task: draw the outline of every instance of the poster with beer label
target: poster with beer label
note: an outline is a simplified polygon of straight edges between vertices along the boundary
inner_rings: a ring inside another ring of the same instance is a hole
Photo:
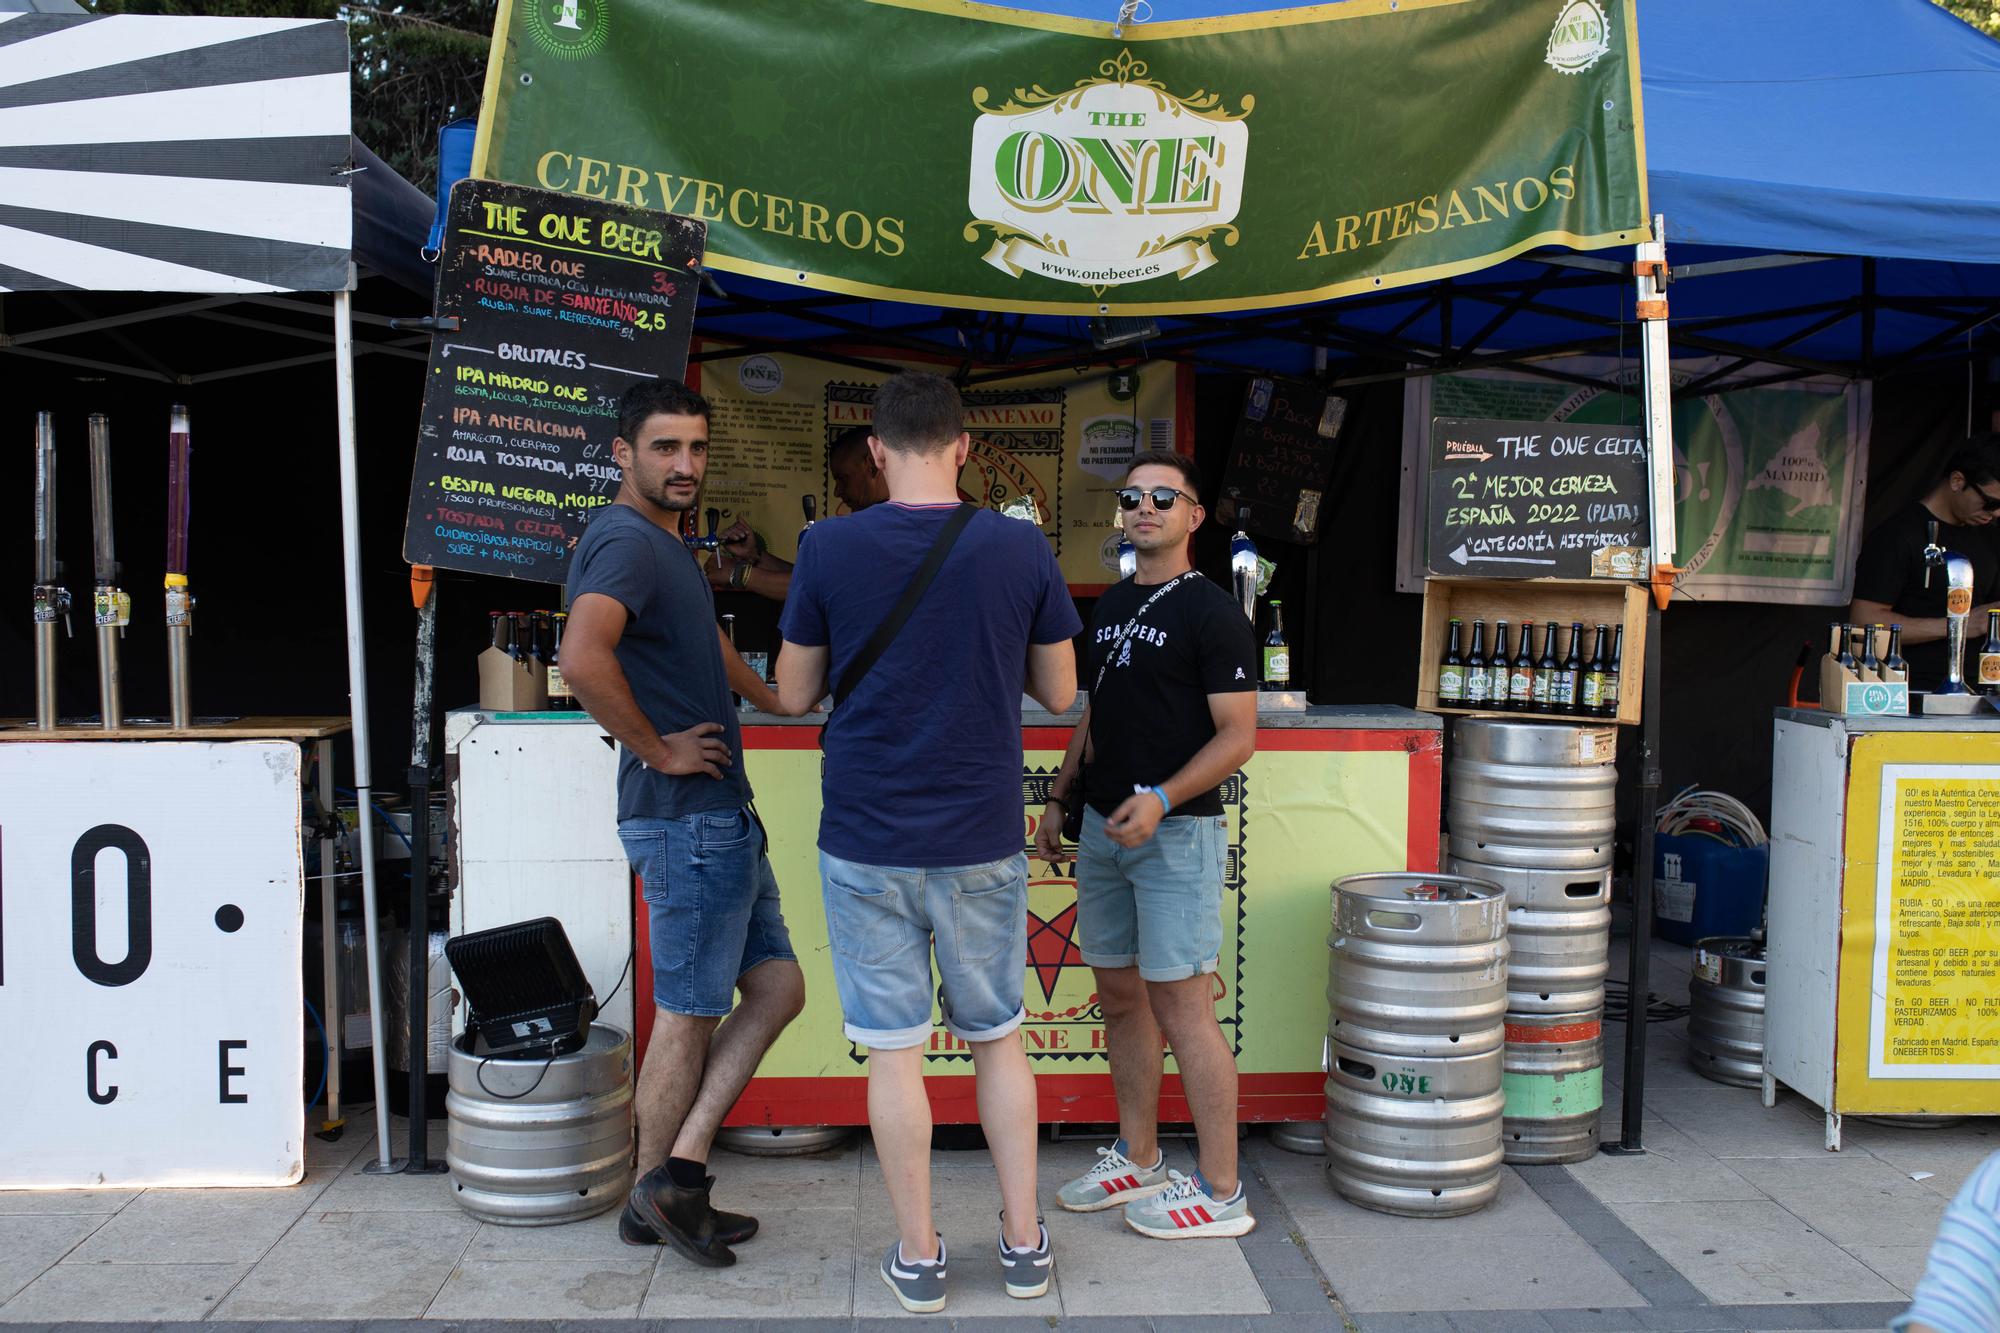
[[[618,398],[636,382],[684,374],[707,226],[695,219],[470,178],[453,186],[442,250],[436,313],[446,324],[433,336],[403,549],[410,563],[550,583],[566,581],[569,557],[592,510],[612,499],[622,478],[612,455]]]

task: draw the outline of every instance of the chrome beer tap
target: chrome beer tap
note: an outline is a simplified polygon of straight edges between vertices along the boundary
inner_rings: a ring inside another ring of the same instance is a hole
[[[1923,552],[1925,564],[1925,585],[1928,589],[1932,567],[1942,569],[1946,580],[1947,594],[1946,678],[1944,684],[1931,693],[1942,695],[1963,695],[1969,693],[1963,681],[1963,654],[1966,636],[1966,621],[1971,610],[1975,576],[1972,564],[1967,557],[1941,547],[1937,539],[1937,521],[1929,522],[1929,542]]]
[[[1258,550],[1247,533],[1249,507],[1239,504],[1237,516],[1237,529],[1230,543],[1230,564],[1233,590],[1245,615],[1254,626],[1257,618],[1256,607],[1260,571]]]

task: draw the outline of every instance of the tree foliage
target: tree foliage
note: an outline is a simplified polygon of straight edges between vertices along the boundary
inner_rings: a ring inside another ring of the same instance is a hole
[[[444,123],[478,114],[496,0],[423,0],[411,4],[369,3],[365,0],[82,0],[86,7],[99,13],[341,19],[349,24],[353,94],[353,133],[407,179],[429,193],[435,189],[437,134]]]
[[[2000,0],[1935,0],[1944,8],[1977,29],[1991,36],[2000,37]]]

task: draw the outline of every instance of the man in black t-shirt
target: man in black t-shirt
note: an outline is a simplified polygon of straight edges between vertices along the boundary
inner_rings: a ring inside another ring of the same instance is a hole
[[[1985,432],[1971,437],[1948,460],[1942,476],[1929,491],[1875,528],[1863,544],[1857,564],[1849,619],[1858,624],[1901,623],[1903,654],[1910,663],[1912,689],[1930,690],[1942,683],[1946,673],[1946,582],[1943,569],[1933,569],[1926,589],[1923,551],[1929,541],[1928,522],[1937,520],[1939,545],[1967,557],[1974,569],[1973,610],[1968,618],[1967,643],[1984,635],[1985,613],[2000,599],[2000,555],[1993,544],[1990,525],[2000,516],[2000,435]]]
[[[1243,1235],[1254,1227],[1237,1172],[1237,1073],[1233,1054],[1217,1022],[1212,988],[1222,937],[1220,910],[1228,842],[1218,787],[1247,761],[1255,748],[1257,671],[1255,634],[1234,598],[1189,567],[1189,536],[1204,518],[1195,464],[1181,455],[1152,450],[1136,456],[1118,498],[1127,537],[1137,551],[1138,571],[1098,599],[1082,678],[1092,682],[1084,717],[1071,740],[1037,832],[1037,849],[1046,859],[1060,858],[1064,808],[1085,803],[1077,857],[1079,947],[1095,974],[1122,1133],[1088,1173],[1058,1191],[1065,1209],[1086,1212],[1124,1205],[1126,1223],[1143,1234],[1164,1238]],[[1199,1169],[1190,1177],[1167,1169],[1156,1140],[1164,1038],[1174,1052],[1199,1140]]]

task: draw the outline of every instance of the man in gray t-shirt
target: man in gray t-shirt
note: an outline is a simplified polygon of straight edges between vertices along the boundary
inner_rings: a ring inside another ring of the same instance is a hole
[[[632,1245],[668,1244],[704,1267],[734,1264],[732,1246],[755,1234],[756,1219],[714,1210],[706,1164],[715,1134],[771,1043],[804,1006],[804,978],[793,953],[742,761],[740,730],[730,696],[733,675],[751,675],[720,635],[708,580],[677,532],[680,516],[697,505],[707,460],[709,405],[677,381],[641,383],[623,396],[613,452],[624,476],[616,498],[592,517],[573,555],[561,669],[576,698],[620,744],[617,810],[620,838],[641,881],[649,915],[656,1015],[636,1093],[639,1172],[619,1232]]]

